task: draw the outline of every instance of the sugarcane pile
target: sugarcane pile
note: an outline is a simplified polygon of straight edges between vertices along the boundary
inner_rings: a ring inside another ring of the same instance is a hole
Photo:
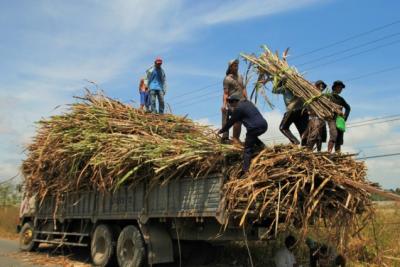
[[[295,95],[298,97],[321,118],[329,120],[333,118],[335,113],[340,115],[341,111],[341,107],[330,100],[328,95],[322,93],[310,82],[301,75],[294,66],[289,65],[286,59],[287,51],[284,52],[284,53],[281,59],[276,51],[274,54],[267,46],[263,46],[264,52],[257,56],[253,54],[248,54],[242,53],[241,56],[250,63],[249,70],[252,70],[258,78],[255,87],[257,90],[269,82],[273,82],[273,86],[277,86],[281,81],[285,81],[285,87]]]
[[[330,222],[332,227],[356,227],[361,225],[355,220],[359,214],[370,212],[371,204],[368,192],[361,189],[356,185],[364,185],[369,183],[365,180],[366,174],[366,168],[363,162],[354,160],[352,155],[323,153],[314,153],[309,150],[290,145],[280,145],[264,149],[253,161],[248,175],[241,179],[234,179],[240,175],[239,169],[235,168],[230,172],[231,180],[226,184],[227,208],[233,216],[240,220],[240,224],[246,223],[246,217],[252,215],[254,218],[253,222],[261,223],[267,219],[269,227],[265,234],[269,235],[285,230],[287,226],[296,225],[306,234],[308,225],[315,223],[320,219],[324,219],[326,227]]]
[[[177,179],[184,176],[197,177],[220,171],[226,153],[236,154],[240,152],[240,148],[221,144],[211,128],[197,124],[188,118],[169,115],[160,116],[144,112],[100,94],[87,93],[80,101],[70,106],[69,111],[62,115],[52,117],[38,122],[39,126],[33,141],[27,148],[28,155],[22,166],[22,171],[25,177],[25,185],[28,192],[38,192],[41,198],[50,192],[65,192],[80,189],[114,190],[124,184],[135,184],[145,179],[152,184],[164,183],[172,178]]]
[[[134,185],[146,179],[151,185],[162,185],[173,179],[188,177],[199,179],[210,174],[225,172],[227,179],[223,193],[226,200],[226,210],[230,217],[243,223],[271,220],[271,230],[279,231],[277,223],[287,225],[299,223],[305,226],[317,218],[347,218],[345,222],[350,222],[370,205],[369,194],[348,181],[365,184],[366,169],[363,163],[355,161],[351,155],[318,153],[291,145],[284,145],[266,148],[253,159],[249,173],[243,177],[242,172],[241,146],[222,144],[212,128],[198,124],[189,119],[169,114],[159,115],[147,113],[100,94],[89,94],[79,99],[63,114],[44,119],[39,122],[36,136],[27,148],[27,157],[22,166],[25,182],[26,191],[32,194],[36,192],[41,199],[49,194],[60,194],[81,189],[108,191],[116,190],[121,185]]]

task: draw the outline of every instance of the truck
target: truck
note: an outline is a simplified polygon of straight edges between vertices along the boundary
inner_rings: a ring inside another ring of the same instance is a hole
[[[185,251],[187,245],[198,249],[193,252],[199,254],[212,244],[222,244],[227,241],[260,240],[265,225],[248,223],[243,226],[239,226],[238,217],[228,213],[226,208],[227,202],[225,198],[223,188],[227,178],[222,175],[217,174],[199,178],[188,177],[183,179],[172,180],[165,184],[151,185],[145,181],[129,186],[122,186],[111,192],[101,192],[97,190],[86,190],[67,192],[60,195],[48,195],[41,199],[32,197],[30,201],[26,201],[21,210],[20,221],[18,225],[20,250],[25,251],[33,251],[42,243],[72,246],[89,247],[93,266],[108,266],[112,263],[119,266],[142,266],[172,262]]]

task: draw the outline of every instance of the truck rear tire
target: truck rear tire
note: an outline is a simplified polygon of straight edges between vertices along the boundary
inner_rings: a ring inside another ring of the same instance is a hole
[[[141,267],[145,265],[146,259],[146,254],[145,243],[142,237],[140,230],[136,226],[132,225],[127,225],[121,232],[118,239],[116,252],[117,256],[118,263],[120,267]]]
[[[36,237],[34,229],[32,222],[26,222],[22,227],[19,234],[19,247],[21,251],[29,252],[37,249],[39,245],[40,244],[34,241]]]
[[[91,253],[92,261],[94,266],[99,266],[103,267],[107,265],[110,261],[113,255],[115,247],[115,243],[113,239],[113,233],[109,225],[103,224],[99,224],[96,228],[91,239]]]

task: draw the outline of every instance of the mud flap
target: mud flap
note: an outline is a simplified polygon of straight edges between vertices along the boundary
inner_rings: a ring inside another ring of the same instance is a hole
[[[154,223],[150,222],[146,224],[138,223],[143,236],[145,242],[147,247],[148,261],[148,265],[163,263],[169,263],[174,261],[173,252],[173,246],[172,239],[170,235],[163,224],[159,223]]]

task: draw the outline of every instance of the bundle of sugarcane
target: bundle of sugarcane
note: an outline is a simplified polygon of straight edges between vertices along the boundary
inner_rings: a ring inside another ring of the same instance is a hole
[[[268,81],[272,81],[275,87],[278,85],[280,81],[284,81],[284,86],[296,96],[303,100],[303,102],[313,110],[320,118],[329,119],[333,118],[335,114],[341,113],[341,107],[338,105],[332,102],[326,94],[322,94],[313,84],[308,81],[297,71],[295,67],[289,66],[286,60],[287,50],[281,59],[277,53],[273,53],[267,46],[263,46],[264,52],[259,56],[244,54],[242,52],[241,56],[253,66],[253,70],[258,78],[256,85],[256,88],[260,88],[260,85],[264,84]]]
[[[356,160],[351,155],[322,153],[314,153],[309,150],[290,145],[281,145],[267,148],[254,158],[249,173],[242,179],[236,179],[240,173],[239,169],[235,168],[230,171],[231,179],[225,186],[227,201],[227,210],[234,217],[240,220],[240,224],[248,223],[248,218],[253,218],[253,222],[261,223],[266,222],[270,225],[266,234],[276,233],[292,225],[300,226],[305,234],[308,225],[316,222],[320,218],[326,221],[325,225],[345,227],[354,226],[359,214],[363,213],[371,207],[370,194],[356,185],[359,184],[370,184],[365,180],[366,170],[364,163]],[[349,179],[353,183],[346,183]]]
[[[48,192],[64,192],[84,188],[95,188],[99,190],[112,190],[123,184],[132,184],[146,178],[151,183],[160,183],[165,182],[172,178],[177,179],[185,175],[194,177],[203,176],[213,172],[220,171],[224,158],[224,153],[239,153],[240,149],[229,145],[222,145],[211,128],[197,124],[187,118],[175,116],[168,114],[161,116],[145,112],[99,94],[88,94],[76,103],[71,105],[69,111],[64,114],[40,121],[36,136],[27,149],[28,155],[22,166],[27,192],[38,192],[41,197],[45,196]]]

